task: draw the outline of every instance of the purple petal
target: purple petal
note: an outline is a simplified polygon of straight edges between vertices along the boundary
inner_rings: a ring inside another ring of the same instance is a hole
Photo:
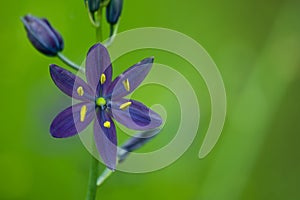
[[[162,124],[162,120],[159,114],[158,114],[143,104],[137,101],[131,100],[121,99],[117,101],[112,101],[111,107],[112,115],[118,122],[131,129],[138,130],[147,130],[152,129],[158,127]],[[126,109],[120,109],[120,106],[127,102],[131,102],[131,105]]]
[[[82,131],[90,124],[93,119],[95,115],[95,111],[94,107],[95,107],[93,103],[80,103],[69,107],[57,115],[53,121],[50,127],[50,132],[53,137],[58,138],[64,138],[73,136]],[[83,122],[81,119],[81,110],[83,106],[86,106],[86,112]]]
[[[122,74],[117,77],[112,83],[109,88],[108,93],[112,95],[112,99],[118,99],[123,97],[129,94],[139,86],[149,72],[152,66],[154,59],[155,58],[151,57],[145,59],[129,68]],[[127,80],[129,88],[126,88],[124,85]]]
[[[103,87],[110,85],[112,77],[112,68],[109,54],[107,50],[102,44],[99,43],[90,48],[90,49],[87,55],[86,62],[86,75],[87,81],[94,91],[96,91],[96,89],[100,81],[100,76],[104,73],[106,77],[106,81],[104,82]]]
[[[113,170],[115,169],[117,160],[117,142],[116,131],[114,123],[112,120],[105,111],[99,111],[97,114],[97,120],[95,120],[94,127],[94,135],[96,146],[100,155],[107,167]],[[110,123],[110,127],[105,127],[104,124],[106,123],[108,122]]]
[[[88,100],[93,100],[95,95],[93,95],[93,93],[90,87],[79,77],[78,77],[72,73],[60,67],[53,64],[51,65],[50,66],[50,74],[54,82],[59,89],[69,96],[79,100],[87,101]],[[76,91],[81,88],[81,91]]]

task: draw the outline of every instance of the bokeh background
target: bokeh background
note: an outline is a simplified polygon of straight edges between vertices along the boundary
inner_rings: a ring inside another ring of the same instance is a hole
[[[228,113],[223,133],[214,150],[204,159],[200,160],[197,155],[209,123],[210,113],[210,104],[208,91],[202,79],[185,60],[167,52],[152,50],[137,51],[123,56],[114,62],[115,75],[145,57],[154,55],[157,62],[169,65],[184,75],[191,83],[197,94],[201,108],[201,120],[198,134],[192,145],[182,157],[170,166],[161,170],[146,174],[131,174],[116,172],[98,191],[98,199],[145,199],[230,200],[289,199],[293,200],[300,199],[300,153],[299,149],[300,129],[300,96],[299,92],[300,80],[300,0],[231,0],[227,1],[215,0],[203,0],[177,1],[169,0],[135,1],[125,0],[120,27],[120,31],[149,26],[170,28],[188,35],[196,40],[207,50],[218,66],[224,80],[228,101]],[[54,63],[64,66],[62,62],[55,58],[49,58],[37,52],[27,40],[20,18],[27,13],[47,17],[63,36],[65,41],[64,54],[78,63],[82,62],[88,49],[95,41],[95,33],[89,22],[83,0],[59,0],[45,1],[26,0],[22,1],[1,1],[0,13],[1,69],[0,87],[1,91],[1,113],[0,118],[1,128],[0,151],[0,200],[47,200],[84,199],[86,192],[90,157],[78,137],[62,140],[53,139],[49,133],[49,126],[56,113],[71,103],[70,99],[62,94],[54,85],[50,79],[48,65]],[[168,119],[161,134],[139,151],[149,151],[158,149],[166,144],[174,137],[180,118],[179,105],[174,95],[167,90],[156,86],[149,86],[139,89],[133,96],[149,105],[160,103],[164,105],[168,113]],[[127,137],[119,133],[120,143]]]

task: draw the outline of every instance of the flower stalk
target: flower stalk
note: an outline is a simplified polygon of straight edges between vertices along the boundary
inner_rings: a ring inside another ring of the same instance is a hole
[[[57,57],[66,64],[73,69],[75,69],[77,71],[83,72],[84,74],[85,70],[85,69],[79,66],[65,56],[60,52],[58,54],[57,52]]]
[[[110,25],[110,34],[109,39],[105,42],[104,46],[105,44],[105,47],[107,47],[111,46],[115,39],[116,35],[118,31],[119,23],[115,24],[117,25]]]
[[[97,42],[102,42],[103,40],[102,25],[102,10],[103,10],[101,6],[100,8],[97,12],[96,17],[96,19],[98,26],[94,28],[96,28],[96,38]]]
[[[92,156],[91,157],[91,162],[89,178],[88,189],[87,193],[86,200],[95,200],[96,198],[97,183],[98,169],[98,160]]]
[[[106,168],[98,178],[97,181],[97,187],[101,186],[104,182],[104,181],[108,179],[113,172],[113,171],[108,168]]]

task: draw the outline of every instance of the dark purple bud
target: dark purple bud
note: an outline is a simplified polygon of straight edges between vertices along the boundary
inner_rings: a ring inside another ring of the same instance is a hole
[[[90,12],[93,13],[97,11],[98,9],[99,11],[101,0],[85,0],[85,5],[87,2],[88,7]]]
[[[44,54],[48,56],[56,56],[58,52],[62,51],[64,47],[64,45],[62,37],[51,25],[46,18],[38,18],[31,15],[26,15],[21,19],[23,23],[27,33],[28,38],[34,47],[39,51]]]
[[[118,153],[118,157],[119,163],[123,162],[126,159],[130,152],[134,151],[140,148],[156,136],[162,130],[158,128],[151,130],[142,132],[137,134],[126,141],[121,147]]]
[[[111,0],[106,9],[106,14],[107,22],[111,24],[111,25],[115,25],[118,21],[122,11],[123,4],[123,0]]]

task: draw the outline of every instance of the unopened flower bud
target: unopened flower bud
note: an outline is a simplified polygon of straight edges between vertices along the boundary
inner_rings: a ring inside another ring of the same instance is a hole
[[[51,25],[46,18],[38,18],[31,15],[26,15],[21,19],[23,23],[27,33],[28,38],[34,47],[39,51],[44,54],[48,56],[56,56],[58,52],[62,51],[64,47],[64,45],[62,37]]]
[[[111,25],[115,25],[118,21],[122,11],[123,4],[123,0],[110,0],[110,1],[106,9],[106,14],[107,22],[111,24]]]
[[[101,0],[85,0],[85,4],[86,2],[90,12],[93,13],[95,13],[98,9],[99,11]]]

